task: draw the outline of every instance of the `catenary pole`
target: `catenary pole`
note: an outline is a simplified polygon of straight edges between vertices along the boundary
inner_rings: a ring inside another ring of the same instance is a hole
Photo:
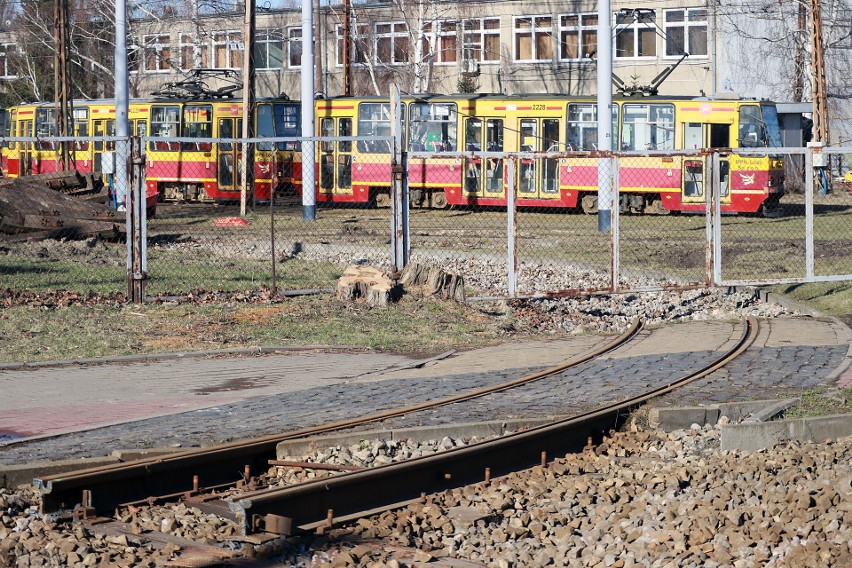
[[[313,71],[314,59],[313,4],[311,0],[302,0],[302,40],[303,46],[301,64],[301,96],[302,138],[312,138],[314,134],[314,75]],[[315,152],[316,144],[305,140],[302,144],[302,193],[303,219],[311,221],[316,220],[316,198],[315,169],[316,159]]]
[[[612,94],[612,45],[610,0],[598,0],[597,65],[597,130],[598,150],[602,152],[612,152],[612,125],[611,116]],[[598,231],[609,231],[611,226],[612,176],[612,157],[598,158]]]

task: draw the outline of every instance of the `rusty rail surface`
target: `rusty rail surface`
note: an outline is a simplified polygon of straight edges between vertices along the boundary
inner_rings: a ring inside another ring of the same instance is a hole
[[[354,419],[330,423],[280,434],[129,462],[75,471],[34,479],[33,484],[41,493],[40,509],[43,514],[82,508],[88,514],[112,512],[116,507],[153,498],[189,496],[210,490],[241,483],[250,484],[253,473],[265,472],[279,442],[345,429],[448,404],[463,401],[508,389],[559,373],[616,349],[634,338],[642,330],[642,322],[636,319],[626,332],[604,345],[574,357],[555,367],[493,386],[403,408],[394,409]]]
[[[440,453],[282,488],[273,488],[243,494],[226,502],[242,524],[244,533],[265,532],[285,535],[332,526],[333,522],[350,520],[413,502],[425,495],[479,482],[541,464],[567,453],[580,451],[590,440],[599,440],[601,435],[621,424],[629,411],[654,397],[660,396],[705,376],[722,367],[745,351],[754,341],[759,331],[757,319],[749,318],[743,322],[743,334],[732,348],[708,365],[666,385],[621,402],[611,404],[590,412],[511,435]]]

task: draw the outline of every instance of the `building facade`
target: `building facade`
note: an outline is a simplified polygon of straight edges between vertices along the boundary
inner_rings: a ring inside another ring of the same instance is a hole
[[[350,10],[350,86],[353,95],[386,94],[390,83],[397,83],[405,92],[470,92],[594,94],[596,86],[597,6],[594,2],[487,1],[461,2],[399,0],[393,3],[355,4]],[[714,72],[715,26],[706,2],[699,0],[662,1],[613,3],[613,72],[625,86],[649,86],[662,71],[675,66],[660,88],[661,94],[711,96],[719,89]],[[202,15],[192,18],[170,16],[132,21],[131,95],[144,96],[170,89],[168,85],[184,81],[200,68],[209,87],[218,88],[240,80],[245,45],[241,13],[227,15]],[[255,42],[256,96],[299,96],[303,34],[300,9],[257,12]],[[315,89],[328,97],[344,94],[344,11],[338,4],[319,7],[315,16]]]

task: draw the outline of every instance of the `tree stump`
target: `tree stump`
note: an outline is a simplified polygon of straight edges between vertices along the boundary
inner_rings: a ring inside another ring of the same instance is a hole
[[[403,272],[400,283],[409,293],[418,293],[424,297],[437,297],[454,300],[461,303],[466,302],[463,277],[457,274],[449,273],[437,266],[423,265],[414,263],[410,263]]]
[[[376,267],[366,266],[349,266],[337,282],[337,295],[340,300],[349,302],[364,298],[369,305],[375,307],[383,307],[396,300],[398,296],[398,291],[392,280],[382,271]]]

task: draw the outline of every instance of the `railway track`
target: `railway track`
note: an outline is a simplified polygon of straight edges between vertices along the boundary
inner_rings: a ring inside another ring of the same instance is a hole
[[[702,366],[651,390],[580,415],[521,432],[433,455],[351,472],[344,467],[336,475],[282,488],[257,489],[247,469],[233,482],[224,484],[229,490],[216,494],[207,494],[195,478],[193,490],[171,496],[184,498],[187,505],[237,521],[243,532],[236,540],[259,544],[281,536],[288,536],[314,530],[323,531],[337,524],[423,500],[425,495],[480,482],[533,466],[547,467],[547,463],[567,453],[580,451],[623,422],[630,411],[648,400],[693,382],[723,367],[746,351],[759,334],[757,319],[743,320],[738,340],[732,337],[728,349],[715,355]],[[94,487],[110,481],[125,488],[123,495],[139,494],[145,480],[138,479],[139,468],[161,476],[179,465],[201,467],[197,459],[211,453],[222,459],[230,453],[262,448],[269,449],[270,437],[159,460],[155,459],[41,479],[40,484],[44,490],[42,508],[49,509],[50,498],[71,490],[72,485]],[[330,431],[369,421],[482,397],[549,377],[624,346],[639,335],[642,327],[638,320],[628,332],[603,346],[576,357],[554,368],[477,391],[359,419],[288,434],[274,440],[291,439],[321,431]],[[183,551],[176,565],[192,561],[216,562],[239,554],[211,544],[203,544],[155,531],[147,531],[144,537],[157,546],[178,545]],[[93,516],[85,524],[90,529],[104,535],[137,535],[127,523],[96,517],[93,502],[80,513]],[[276,465],[265,449],[261,456],[267,466]],[[233,467],[239,462],[238,456],[227,457]],[[84,489],[83,495],[96,495],[91,489]],[[161,499],[170,495],[153,494]],[[172,461],[170,468],[160,465]]]
[[[259,438],[159,457],[71,472],[35,479],[33,483],[41,493],[40,511],[44,514],[75,510],[79,516],[89,516],[113,511],[118,507],[130,504],[186,498],[235,486],[251,488],[257,483],[253,476],[266,470],[279,442],[358,427],[383,420],[477,398],[523,385],[560,373],[619,348],[638,335],[643,325],[637,320],[626,332],[604,345],[572,358],[558,366],[497,385],[419,404],[385,411],[355,419],[335,422],[278,435]]]

